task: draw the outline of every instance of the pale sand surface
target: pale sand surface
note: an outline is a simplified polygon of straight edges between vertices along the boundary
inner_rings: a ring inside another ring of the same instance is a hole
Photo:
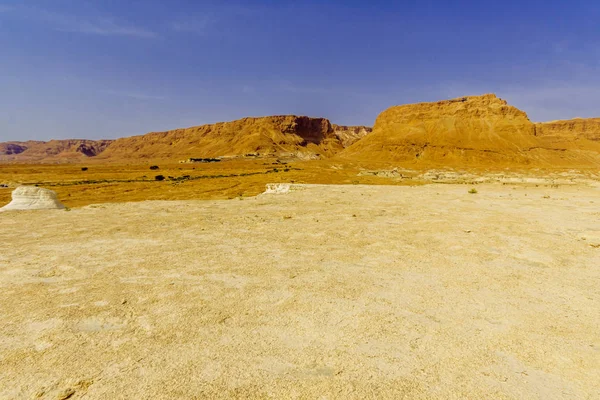
[[[340,399],[389,398],[436,399],[600,399],[600,247],[600,188],[581,185],[557,188],[478,185],[479,194],[469,194],[467,185],[431,185],[419,187],[368,186],[316,186],[292,193],[226,201],[178,201],[108,204],[64,211],[30,211],[0,213],[0,398],[89,399],[259,398]]]

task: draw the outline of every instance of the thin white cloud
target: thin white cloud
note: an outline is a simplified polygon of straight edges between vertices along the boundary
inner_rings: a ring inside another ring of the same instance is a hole
[[[298,94],[319,94],[332,93],[333,90],[326,88],[315,87],[303,86],[297,85],[289,81],[280,81],[277,86],[277,90]]]
[[[206,16],[199,17],[182,19],[171,23],[171,29],[176,32],[187,33],[191,33],[195,34],[202,35],[206,34],[210,32],[210,25],[215,21],[214,17]]]
[[[263,15],[268,9],[255,6],[233,5],[220,5],[215,8],[208,8],[203,14],[189,15],[182,15],[178,18],[173,19],[169,26],[172,31],[182,33],[188,33],[200,35],[212,34],[216,32],[223,34],[222,25],[235,25],[236,21],[251,18],[259,14]],[[215,26],[219,23],[221,29]]]
[[[570,46],[570,45],[569,41],[565,40],[561,40],[551,44],[553,51],[556,55],[560,55],[568,51]]]
[[[61,26],[55,28],[56,31],[88,34],[106,36],[127,36],[141,38],[153,38],[157,37],[157,34],[151,31],[141,28],[133,26],[121,25],[110,19],[100,19],[95,21],[78,20],[77,22],[73,24]]]
[[[158,36],[156,32],[121,21],[111,17],[101,17],[103,18],[79,16],[58,13],[35,8],[21,8],[21,13],[24,18],[37,20],[47,24],[54,30],[60,32],[78,33],[91,35],[108,36],[126,36],[138,38],[154,38]]]
[[[322,95],[340,95],[351,96],[356,94],[356,92],[348,88],[344,88],[327,86],[320,87],[316,86],[303,85],[286,79],[276,79],[274,80],[267,80],[257,81],[250,83],[245,83],[239,86],[239,90],[244,93],[289,93],[299,95],[321,94]]]
[[[109,90],[103,90],[102,93],[115,96],[128,98],[143,101],[157,101],[166,100],[167,98],[163,96],[151,95],[142,93],[134,92],[123,91]]]

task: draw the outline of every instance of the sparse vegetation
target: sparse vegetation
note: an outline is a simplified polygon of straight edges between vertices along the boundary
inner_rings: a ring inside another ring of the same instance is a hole
[[[81,171],[88,171],[88,167],[83,167],[82,166]]]
[[[159,168],[159,166],[153,165],[154,166],[150,166],[150,170],[158,170]]]
[[[476,194],[478,193],[477,189],[473,188],[469,190],[468,193],[472,194]]]
[[[155,180],[158,181],[162,181],[166,178],[162,175],[157,175],[156,177],[155,175]]]
[[[190,158],[185,161],[187,163],[206,163],[221,162],[221,159],[217,158]]]

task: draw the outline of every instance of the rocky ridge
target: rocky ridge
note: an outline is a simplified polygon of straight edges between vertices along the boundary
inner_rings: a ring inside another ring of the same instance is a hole
[[[183,159],[203,157],[268,156],[295,156],[299,158],[324,158],[332,156],[343,150],[344,144],[353,140],[353,135],[357,137],[362,134],[361,128],[356,128],[356,133],[350,128],[334,126],[328,119],[289,115],[255,118],[251,117],[229,122],[218,123],[124,138],[116,140],[99,158],[104,159],[129,159],[172,158]]]
[[[93,158],[106,161],[160,159],[180,160],[189,158],[257,156],[284,156],[301,159],[315,159],[333,156],[371,131],[370,127],[333,125],[328,119],[289,115],[281,116],[251,117],[229,122],[224,122],[122,138],[115,140],[54,140],[47,142],[36,141],[0,143],[0,162],[75,162]]]

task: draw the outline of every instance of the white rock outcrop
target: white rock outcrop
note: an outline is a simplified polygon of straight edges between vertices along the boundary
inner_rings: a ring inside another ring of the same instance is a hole
[[[263,194],[280,194],[289,193],[291,185],[292,184],[286,183],[282,183],[284,184],[267,184],[266,186],[266,190]]]
[[[308,186],[315,186],[313,185],[300,184],[284,183],[272,183],[266,185],[266,190],[261,194],[285,194],[296,191],[304,190]]]
[[[12,193],[12,201],[7,205],[1,208],[0,211],[21,210],[38,210],[59,209],[63,209],[65,208],[58,199],[57,195],[54,191],[33,186],[19,186]]]
[[[387,178],[403,178],[403,173],[396,168],[392,170],[381,170],[363,171],[359,172],[358,176],[373,176]]]

